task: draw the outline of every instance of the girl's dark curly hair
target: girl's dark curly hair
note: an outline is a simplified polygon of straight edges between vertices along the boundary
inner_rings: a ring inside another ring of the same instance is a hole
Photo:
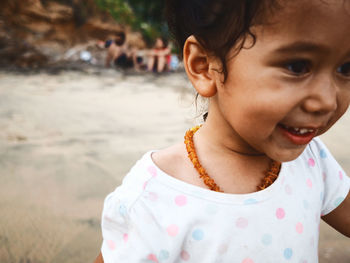
[[[232,47],[237,47],[237,52],[242,48],[245,40],[248,35],[252,37],[254,45],[256,37],[250,30],[252,26],[261,23],[268,14],[268,11],[272,11],[272,7],[276,6],[276,1],[272,0],[166,0],[166,5],[165,14],[168,21],[169,29],[180,50],[182,51],[186,40],[190,35],[194,35],[201,45],[211,54],[218,57],[221,61],[223,66],[222,70],[226,80],[227,72],[226,63],[227,59],[226,56]]]

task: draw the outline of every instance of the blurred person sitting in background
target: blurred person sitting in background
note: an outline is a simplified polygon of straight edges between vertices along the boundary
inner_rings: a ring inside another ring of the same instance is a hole
[[[154,72],[152,71],[154,71],[159,73],[165,71],[167,68],[171,53],[171,49],[167,46],[167,42],[166,40],[161,38],[157,38],[154,46],[152,50],[149,51],[148,56],[148,71]]]
[[[137,71],[140,67],[142,62],[142,58],[138,57],[137,54],[138,53],[136,49],[132,49],[127,45],[126,40],[126,36],[125,32],[121,32],[117,34],[115,39],[108,40],[104,42],[100,41],[97,45],[101,47],[108,48],[106,57],[105,62],[105,67],[110,68],[112,61],[115,66],[125,69],[128,68],[135,68]]]

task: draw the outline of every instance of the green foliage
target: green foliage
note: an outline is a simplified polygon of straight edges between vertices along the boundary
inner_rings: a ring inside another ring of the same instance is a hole
[[[119,22],[129,24],[133,24],[135,19],[133,11],[129,5],[128,3],[123,0],[96,0],[97,5],[102,9],[107,11]]]
[[[111,14],[114,19],[120,23],[129,25],[135,30],[142,32],[143,36],[144,36],[146,41],[151,42],[158,36],[167,36],[167,28],[165,23],[163,17],[164,0],[95,0],[98,6],[103,10],[107,11]]]

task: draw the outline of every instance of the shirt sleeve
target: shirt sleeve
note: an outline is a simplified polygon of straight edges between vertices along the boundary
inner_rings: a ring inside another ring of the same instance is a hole
[[[122,189],[118,189],[106,198],[102,215],[102,229],[103,241],[101,251],[105,263],[121,263],[160,262],[166,259],[171,260],[177,254],[171,255],[169,251],[173,251],[174,242],[168,236],[166,231],[175,231],[171,227],[167,229],[164,227],[162,217],[157,209],[150,206],[149,199],[154,197],[142,193],[136,200],[133,198],[129,199],[128,194]]]
[[[123,251],[126,247],[126,243],[128,236],[129,225],[128,220],[128,204],[124,201],[118,197],[118,189],[112,193],[107,196],[104,202],[104,206],[102,216],[102,223],[101,221],[103,241],[101,250],[103,258],[106,263],[116,262],[122,258]]]
[[[349,192],[350,186],[350,179],[345,172],[334,158],[322,141],[318,138],[313,141],[315,142],[311,147],[314,154],[318,160],[322,174],[324,186],[323,192],[321,192],[322,205],[321,216],[325,215],[331,212],[341,204],[345,199]]]
[[[116,188],[116,190],[107,196],[104,202],[101,222],[103,241],[101,251],[105,263],[125,263],[158,262],[169,257],[169,251],[161,248],[166,244],[171,245],[164,232],[164,227],[162,227],[162,218],[159,214],[159,209],[152,206],[152,198],[154,198],[147,190],[147,185],[152,178],[152,170],[142,167],[145,166],[143,162],[139,162],[124,179],[122,185]]]

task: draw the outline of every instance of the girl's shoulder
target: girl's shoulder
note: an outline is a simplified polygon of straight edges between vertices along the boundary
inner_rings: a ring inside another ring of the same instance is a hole
[[[339,165],[327,147],[322,141],[319,137],[315,137],[309,144],[307,148],[303,154],[305,159],[306,157],[309,164],[310,165],[317,164],[321,166],[326,166],[330,165],[335,166],[333,165],[339,166]]]
[[[199,176],[190,176],[188,170],[196,172],[191,163],[188,164],[186,148],[181,145],[183,144],[178,144],[165,149],[154,151],[155,150],[149,151],[142,156],[129,171],[123,179],[122,183],[111,193],[105,198],[104,207],[104,212],[110,219],[115,211],[119,211],[121,216],[127,215],[128,211],[133,208],[136,203],[145,192],[149,183],[157,178],[160,171],[163,173],[163,176],[169,175],[170,176],[192,184],[194,184],[190,178],[196,178]]]
[[[152,153],[152,159],[155,164],[156,165],[162,170],[166,173],[171,174],[172,174],[177,171],[178,167],[183,164],[184,160],[183,155],[184,157],[184,150],[183,144],[179,143],[169,147]]]
[[[302,168],[308,171],[313,171],[317,175],[320,171],[323,173],[327,173],[333,170],[337,170],[342,169],[338,163],[335,159],[332,154],[327,147],[318,136],[310,142],[303,152],[298,158],[291,162],[301,169]]]
[[[320,137],[316,137],[309,143],[309,147],[312,151],[319,150],[326,150],[328,151],[327,147],[323,142]]]
[[[159,151],[152,153],[152,159],[155,165],[166,174],[170,176],[180,180],[194,185],[201,186],[203,184],[198,175],[187,155],[188,155],[186,148],[184,143],[179,143]]]

